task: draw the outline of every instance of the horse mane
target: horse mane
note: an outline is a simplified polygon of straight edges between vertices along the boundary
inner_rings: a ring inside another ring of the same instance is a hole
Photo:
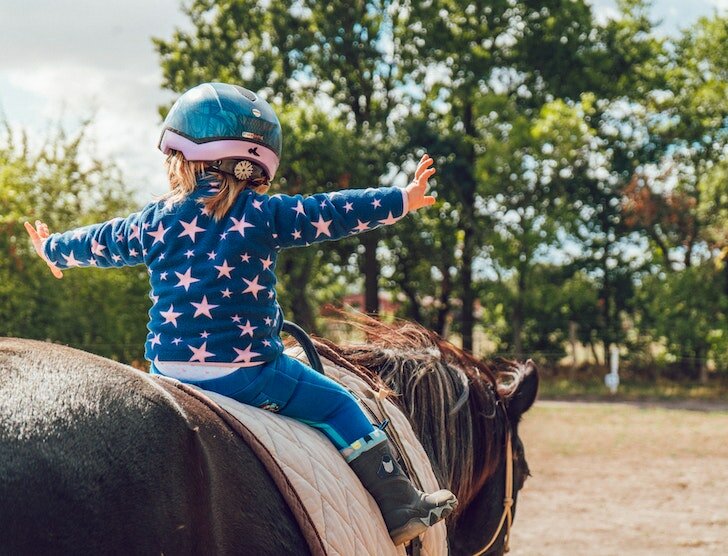
[[[388,324],[367,316],[347,314],[347,323],[365,333],[366,343],[337,345],[326,339],[316,338],[316,346],[322,356],[362,377],[377,389],[386,388],[406,414],[431,461],[436,475],[442,486],[451,490],[459,499],[458,514],[475,497],[501,461],[506,423],[504,411],[496,406],[513,395],[526,373],[526,366],[512,361],[498,359],[489,364],[479,360],[416,323],[401,321]]]

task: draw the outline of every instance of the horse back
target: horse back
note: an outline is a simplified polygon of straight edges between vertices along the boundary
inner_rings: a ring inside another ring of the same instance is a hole
[[[192,554],[307,554],[306,544],[289,509],[271,479],[249,447],[206,406],[190,396],[161,389],[146,373],[70,348],[28,340],[0,339],[0,524],[0,553],[27,554],[77,553]]]

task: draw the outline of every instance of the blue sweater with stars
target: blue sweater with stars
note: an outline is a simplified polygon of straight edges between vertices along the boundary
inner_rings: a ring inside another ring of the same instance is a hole
[[[283,318],[276,296],[276,259],[281,249],[341,238],[395,222],[407,213],[407,195],[403,189],[392,187],[345,190],[309,196],[262,195],[249,190],[242,191],[227,215],[216,222],[201,202],[201,197],[216,192],[210,175],[200,177],[196,191],[179,204],[168,208],[163,201],[149,204],[140,211],[129,216],[51,236],[44,243],[44,253],[51,262],[63,269],[79,266],[114,267],[144,264],[148,267],[153,305],[150,310],[145,353],[149,361],[183,362],[187,365],[251,366],[274,360],[284,349],[279,335]]]

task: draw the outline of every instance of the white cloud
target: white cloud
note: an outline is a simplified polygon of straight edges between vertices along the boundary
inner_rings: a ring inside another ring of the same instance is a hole
[[[5,116],[14,126],[26,129],[31,135],[42,136],[51,122],[62,120],[71,129],[84,119],[93,116],[93,123],[89,136],[93,156],[111,158],[119,163],[129,184],[140,191],[140,198],[148,198],[149,192],[160,193],[165,187],[162,165],[163,155],[156,150],[160,124],[157,107],[172,100],[173,95],[162,90],[159,62],[151,41],[152,36],[169,37],[174,27],[186,25],[179,8],[179,0],[127,0],[123,2],[99,2],[92,0],[26,0],[26,2],[0,2],[0,104]]]

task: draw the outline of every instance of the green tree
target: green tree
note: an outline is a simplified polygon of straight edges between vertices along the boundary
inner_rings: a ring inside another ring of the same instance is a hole
[[[113,272],[100,270],[71,271],[66,273],[62,283],[57,283],[41,260],[37,258],[23,227],[24,220],[44,219],[52,230],[64,230],[130,212],[133,205],[130,191],[122,186],[120,174],[112,162],[94,160],[83,162],[87,121],[76,134],[68,135],[60,127],[48,135],[44,145],[38,149],[31,148],[25,134],[13,134],[7,125],[0,142],[0,251],[4,254],[0,259],[0,335],[54,340],[127,362],[141,360],[144,346],[146,314],[148,307],[146,272],[137,268]]]
[[[681,368],[689,370],[691,376],[706,384],[708,377],[707,360],[711,358],[725,364],[725,354],[713,350],[725,347],[726,317],[728,313],[728,304],[715,295],[720,276],[713,265],[704,264],[687,268],[679,272],[653,276],[646,279],[638,294],[640,305],[640,325],[650,332],[655,339],[663,339],[669,353],[681,364]]]

